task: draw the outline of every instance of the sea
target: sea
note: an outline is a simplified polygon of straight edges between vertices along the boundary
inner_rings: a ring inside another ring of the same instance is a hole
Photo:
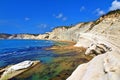
[[[58,55],[56,54],[55,54],[51,51],[50,50],[46,50],[46,48],[48,48],[54,45],[55,43],[54,41],[42,40],[19,40],[15,39],[13,40],[0,40],[0,67],[3,67],[14,64],[27,60],[38,60],[43,63],[48,63],[56,56]]]
[[[62,48],[64,48],[63,46],[69,45],[69,43],[63,42],[59,42],[47,40],[30,40],[14,39],[11,39],[7,40],[0,40],[0,68],[3,68],[7,66],[12,65],[19,63],[23,61],[29,60],[36,61],[40,61],[40,64],[21,74],[9,80],[66,80],[77,67],[80,64],[88,61],[89,57],[88,59],[83,53],[85,52],[77,52],[73,50],[60,49],[56,50],[58,51],[47,49],[50,48],[53,46],[62,46]]]

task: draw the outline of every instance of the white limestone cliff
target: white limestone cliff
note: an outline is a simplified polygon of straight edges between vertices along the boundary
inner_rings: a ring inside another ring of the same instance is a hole
[[[98,19],[102,21],[96,25],[89,30],[90,31],[84,32],[79,32],[79,40],[75,46],[78,47],[83,47],[87,48],[86,52],[84,53],[87,55],[95,54],[97,56],[92,59],[92,60],[87,63],[79,65],[75,71],[71,74],[72,75],[65,80],[120,80],[120,13],[116,13],[111,15],[105,16],[104,18],[100,17],[102,18]]]
[[[89,62],[81,65],[79,66],[78,67],[67,80],[120,80],[120,55],[118,53],[114,53],[114,54],[108,52],[108,53],[103,54],[99,55],[94,58]]]

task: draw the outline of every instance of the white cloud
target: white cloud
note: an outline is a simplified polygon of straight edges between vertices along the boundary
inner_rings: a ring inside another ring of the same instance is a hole
[[[85,7],[83,5],[80,9],[80,11],[86,10],[85,9]]]
[[[53,29],[55,27],[50,27],[50,29]]]
[[[112,10],[120,9],[120,1],[114,0],[112,3],[111,7],[109,8],[110,12]]]
[[[67,19],[68,18],[61,13],[60,13],[57,15],[53,14],[54,17],[63,21],[66,21]]]
[[[98,7],[95,11],[96,14],[100,16],[105,14],[105,12],[99,8]]]
[[[67,17],[63,17],[62,20],[65,21],[67,20]]]
[[[45,28],[49,25],[45,24],[39,24],[38,27],[42,28],[40,27]]]
[[[62,15],[64,14],[60,13],[55,17],[58,18],[62,18],[64,16]]]
[[[25,21],[29,21],[31,19],[27,17],[24,18]]]

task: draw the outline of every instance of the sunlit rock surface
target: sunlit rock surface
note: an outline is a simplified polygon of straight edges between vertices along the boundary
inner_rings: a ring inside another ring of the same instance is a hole
[[[88,55],[96,53],[97,56],[92,59],[92,60],[87,63],[79,65],[76,70],[72,73],[70,77],[67,78],[67,80],[120,80],[120,24],[120,13],[115,12],[115,13],[110,14],[102,17],[98,20],[96,20],[100,23],[98,23],[89,29],[89,31],[83,32],[79,32],[79,38],[80,38],[75,46],[78,47],[83,47],[87,48],[86,53],[84,54]],[[85,39],[82,39],[83,38]]]
[[[13,77],[15,75],[17,75],[25,71],[23,70],[26,69],[32,66],[34,62],[35,61],[23,61],[23,62],[13,65],[6,69],[5,70],[2,75],[1,78],[1,80],[6,80]],[[22,70],[24,71],[21,71]]]
[[[107,52],[107,53],[99,55],[95,57],[89,62],[78,66],[78,67],[67,80],[120,80],[120,54],[116,53]]]

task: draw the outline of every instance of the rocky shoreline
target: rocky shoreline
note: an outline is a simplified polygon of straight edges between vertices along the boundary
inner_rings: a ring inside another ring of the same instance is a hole
[[[85,53],[87,55],[94,54],[97,56],[93,58],[90,62],[83,64],[79,66],[78,67],[67,80],[119,80],[120,78],[120,62],[119,64],[120,58],[120,51],[119,47],[116,46],[107,41],[103,38],[102,39],[99,35],[99,38],[92,35],[93,36],[89,36],[91,35],[90,33],[87,37],[85,36],[88,42],[85,42],[84,44],[84,41],[80,40],[81,41],[74,46],[81,46],[87,47],[87,49]],[[91,45],[90,46],[86,46],[86,44],[86,43],[90,43],[88,44],[87,45]],[[84,37],[83,35],[82,37]]]
[[[27,71],[32,68],[36,66],[38,64],[40,64],[40,61],[23,61],[23,62],[13,65],[7,67],[0,70],[1,74],[0,76],[0,80],[8,80],[13,78],[25,72],[26,71]]]
[[[58,58],[54,59],[52,63],[46,64],[42,63],[38,64],[32,68],[27,69],[27,71],[21,73],[16,76],[15,76],[10,80],[19,80],[28,78],[32,76],[35,79],[38,80],[40,79],[43,80],[57,80],[55,79],[59,80],[64,79],[64,80],[68,77],[70,76],[70,75],[75,69],[78,65],[79,64],[87,62],[90,60],[91,60],[92,57],[88,56],[86,56],[83,54],[85,50],[84,48],[74,47],[75,43],[70,41],[57,41],[55,45],[49,48],[46,48],[46,50],[51,50],[56,54],[60,56],[61,57],[56,57]],[[37,77],[37,79],[36,78],[36,76],[38,76],[40,77]],[[49,76],[50,75],[52,76]]]

